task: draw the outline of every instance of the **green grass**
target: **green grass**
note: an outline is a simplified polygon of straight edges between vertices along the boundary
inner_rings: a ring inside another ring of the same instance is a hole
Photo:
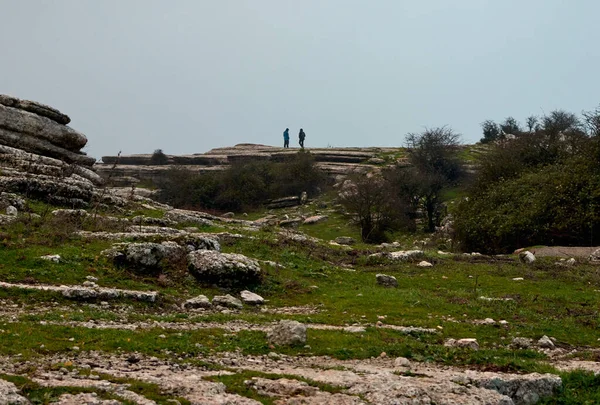
[[[562,386],[553,397],[543,399],[537,404],[544,405],[591,405],[600,403],[600,376],[591,372],[579,371],[574,371],[567,373],[561,373],[562,382]]]

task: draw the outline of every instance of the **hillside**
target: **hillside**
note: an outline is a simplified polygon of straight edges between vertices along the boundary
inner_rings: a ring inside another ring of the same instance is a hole
[[[238,159],[277,159],[285,152],[278,148],[244,145],[184,157],[168,156],[168,165],[149,166],[151,155],[123,156],[93,167],[81,150],[88,139],[65,124],[64,114],[45,107],[29,108],[31,101],[0,98],[0,370],[0,403],[121,404],[473,404],[596,403],[600,397],[598,350],[598,316],[600,281],[596,263],[585,258],[562,260],[556,258],[509,255],[489,256],[438,250],[438,244],[420,234],[400,236],[390,244],[361,244],[360,232],[349,214],[328,193],[297,206],[221,216],[170,207],[143,196],[148,191],[105,187],[99,175],[115,169],[118,177],[131,177],[143,169],[162,171],[171,163],[216,169]],[[361,170],[403,158],[401,149],[360,149],[310,150],[321,167],[341,167]]]

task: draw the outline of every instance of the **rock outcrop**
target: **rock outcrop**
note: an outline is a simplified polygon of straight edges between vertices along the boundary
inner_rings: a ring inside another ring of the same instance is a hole
[[[189,271],[201,282],[210,283],[225,287],[242,286],[257,284],[262,280],[262,271],[257,261],[240,254],[228,253],[221,253],[216,251],[202,250],[198,250],[188,254],[187,258]]]
[[[0,95],[0,190],[18,193],[45,200],[49,202],[77,207],[86,207],[92,200],[114,204],[119,204],[119,199],[97,190],[104,180],[91,168],[96,160],[80,150],[88,143],[85,135],[67,126],[70,121],[68,116],[53,108],[33,101],[23,100],[5,95]]]
[[[232,147],[219,148],[213,149],[203,154],[183,155],[167,155],[163,165],[155,165],[151,154],[143,154],[119,156],[102,156],[102,163],[98,163],[95,167],[100,175],[106,178],[111,174],[111,180],[115,185],[128,186],[140,181],[160,181],[173,165],[197,172],[207,172],[226,169],[233,163],[261,160],[266,161],[284,161],[295,154],[298,150],[255,144],[239,144]],[[314,158],[318,167],[331,176],[335,178],[346,176],[353,173],[365,173],[378,167],[382,163],[372,162],[376,155],[387,152],[397,152],[400,148],[306,148]],[[394,163],[407,164],[403,160]]]

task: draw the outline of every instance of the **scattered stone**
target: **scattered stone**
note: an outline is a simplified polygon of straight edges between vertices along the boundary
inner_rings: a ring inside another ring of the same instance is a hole
[[[495,325],[496,323],[496,321],[494,319],[490,318],[485,318],[482,323],[484,325]]]
[[[183,309],[198,308],[209,308],[213,307],[209,299],[204,295],[198,295],[198,296],[187,300],[182,304]]]
[[[548,336],[544,335],[543,337],[539,339],[537,343],[538,347],[542,348],[551,349],[555,349],[555,345],[554,343]]]
[[[309,225],[316,224],[327,221],[328,220],[328,216],[326,215],[315,215],[317,216],[312,216],[305,219],[303,223],[305,224],[303,225]]]
[[[369,257],[373,257],[375,258],[379,257],[386,258],[393,261],[407,261],[424,255],[423,250],[409,250],[407,251],[383,252],[371,254]]]
[[[427,261],[422,261],[417,264],[418,267],[433,267],[433,264]]]
[[[166,241],[161,243],[145,242],[122,243],[114,245],[112,248],[101,252],[102,255],[113,258],[114,262],[119,265],[126,265],[139,270],[154,270],[158,269],[166,262],[177,262],[183,260],[186,254],[186,249],[175,242],[171,241]]]
[[[552,396],[562,385],[562,381],[560,377],[552,374],[543,374],[533,373],[528,375],[518,376],[516,375],[504,377],[500,376],[492,378],[483,378],[471,382],[475,385],[479,387],[497,391],[499,393],[508,396],[513,400],[515,405],[531,405],[535,404],[542,398]]]
[[[517,278],[512,278],[513,281],[522,281],[525,279],[522,277],[515,277]]]
[[[235,215],[235,213],[233,212],[227,212],[220,216],[223,218],[233,218]]]
[[[294,218],[290,219],[287,219],[280,221],[278,225],[283,228],[296,228],[304,221],[300,218]]]
[[[334,238],[334,242],[339,244],[342,245],[354,245],[356,242],[352,237],[342,236]]]
[[[403,357],[397,357],[394,361],[394,366],[397,367],[410,367],[410,362],[407,358]]]
[[[248,305],[263,305],[265,302],[264,298],[259,295],[247,290],[244,290],[240,292],[240,294],[242,302]]]
[[[462,339],[448,339],[444,342],[444,346],[448,347],[467,348],[473,350],[479,350],[479,345],[476,338],[464,338]]]
[[[228,294],[224,296],[214,296],[212,301],[212,305],[215,306],[219,305],[220,306],[228,308],[236,309],[240,309],[244,308],[242,302],[238,299],[234,297],[229,294]]]
[[[240,254],[222,253],[215,251],[202,250],[192,252],[187,255],[188,267],[189,271],[200,281],[226,287],[251,285],[260,283],[262,280],[262,272],[257,261]]]
[[[516,349],[529,349],[532,347],[533,343],[532,339],[521,337],[516,337],[512,339],[511,346],[512,347]]]
[[[528,251],[524,251],[519,253],[519,257],[520,261],[526,264],[530,264],[534,262],[536,259],[535,255],[532,253]]]
[[[18,211],[17,208],[11,205],[9,205],[6,209],[6,215],[15,217],[18,215]]]
[[[393,276],[391,276],[383,274],[378,274],[377,273],[376,278],[378,284],[387,287],[397,287],[398,285],[397,279]]]
[[[268,333],[268,339],[270,344],[283,346],[296,345],[305,345],[307,338],[307,329],[305,325],[299,322],[290,320],[282,320],[273,326]]]
[[[343,328],[343,331],[350,333],[362,333],[366,332],[366,328],[361,326],[350,326]]]
[[[40,257],[40,259],[51,261],[57,263],[59,263],[61,259],[61,256],[57,254],[53,255],[45,255]]]
[[[499,325],[503,326],[508,325],[508,321],[504,320],[501,320],[497,323],[499,323]]]
[[[93,276],[86,276],[86,280],[93,282],[97,282],[98,280],[98,278]]]

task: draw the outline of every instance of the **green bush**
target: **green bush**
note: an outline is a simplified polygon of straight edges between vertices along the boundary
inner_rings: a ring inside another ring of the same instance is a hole
[[[487,253],[506,253],[520,247],[539,244],[552,245],[593,245],[600,241],[600,172],[592,161],[582,158],[577,158],[566,162],[549,165],[533,171],[527,172],[518,177],[496,182],[483,189],[479,188],[465,200],[461,202],[455,212],[455,222],[456,236],[463,250]]]
[[[238,211],[256,208],[268,200],[293,195],[300,195],[304,190],[310,195],[316,195],[326,183],[326,177],[314,164],[314,160],[310,153],[300,152],[281,162],[265,161],[237,162],[225,170],[205,173],[197,173],[175,166],[171,168],[163,180],[158,183],[160,190],[159,200],[180,208]]]

